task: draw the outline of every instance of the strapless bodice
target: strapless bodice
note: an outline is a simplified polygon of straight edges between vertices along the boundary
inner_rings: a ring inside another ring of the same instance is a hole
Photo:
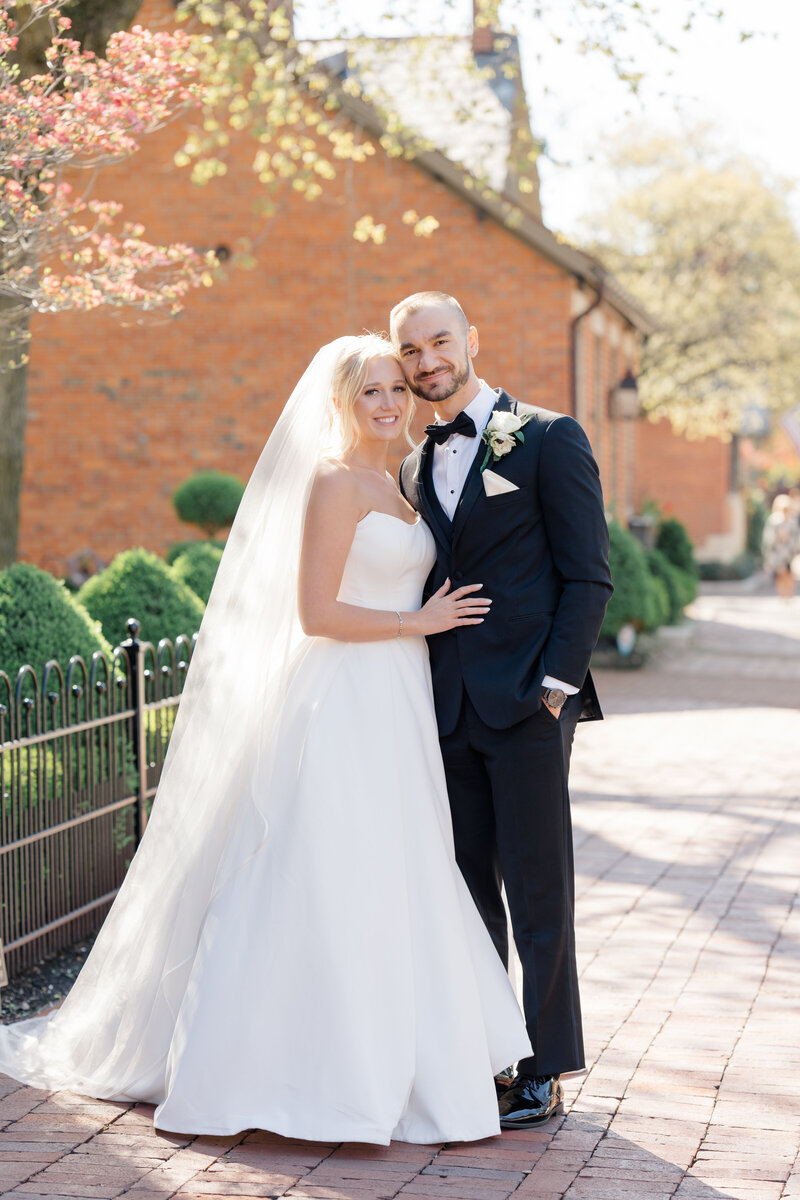
[[[425,523],[420,518],[412,525],[390,514],[372,509],[359,521],[346,563],[338,596],[339,601],[362,607],[414,611],[420,607],[424,583],[435,561],[435,546],[433,536]]]

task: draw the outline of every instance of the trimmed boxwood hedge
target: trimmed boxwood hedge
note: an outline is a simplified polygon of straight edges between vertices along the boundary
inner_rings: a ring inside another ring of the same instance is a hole
[[[660,522],[657,532],[655,545],[675,567],[683,571],[696,574],[697,570],[694,555],[694,549],[685,526],[678,520],[674,518],[667,518]]]
[[[232,525],[246,486],[234,475],[213,471],[207,471],[198,473],[180,485],[173,495],[172,501],[179,518],[187,524],[198,526],[210,537],[220,529]]]
[[[685,526],[676,518],[667,518],[659,524],[656,540],[656,549],[662,552],[676,571],[676,581],[683,608],[694,601],[697,595],[698,568],[694,556],[694,548]]]
[[[655,582],[649,571],[643,547],[637,539],[615,519],[609,521],[610,540],[609,561],[614,588],[601,630],[600,637],[614,639],[625,624],[633,624],[636,629],[654,628],[660,614],[660,601]]]
[[[33,667],[41,681],[43,669],[48,659],[58,659],[65,673],[70,657],[79,653],[89,668],[93,652],[100,650],[109,653],[111,648],[99,625],[75,599],[62,582],[35,566],[19,561],[0,572],[0,669],[5,671],[13,682],[20,667],[27,664]]]
[[[649,572],[650,578],[650,587],[647,595],[644,628],[648,631],[652,631],[668,623],[670,610],[669,597],[663,580]]]
[[[661,551],[654,548],[646,551],[647,564],[651,574],[660,582],[664,590],[666,598],[666,613],[663,624],[677,624],[681,620],[685,602],[683,598],[684,592],[678,571]]]
[[[690,604],[696,599],[698,592],[698,575],[693,571],[686,571],[676,567],[674,569],[678,587],[684,607]]]
[[[742,580],[750,577],[758,570],[760,559],[746,550],[730,561],[708,560],[698,563],[698,570],[700,579],[710,581],[731,581]]]
[[[197,542],[178,556],[171,568],[173,577],[185,584],[205,603],[207,603],[223,552],[219,547],[208,542]]]
[[[174,565],[177,558],[187,550],[202,545],[207,545],[224,550],[226,544],[225,540],[212,538],[206,539],[193,538],[179,541],[174,543],[169,546],[164,556],[166,563],[170,566]]]
[[[115,643],[126,636],[126,621],[133,616],[141,622],[140,637],[155,644],[164,636],[174,640],[180,634],[192,634],[198,629],[204,612],[204,604],[186,584],[175,578],[163,560],[154,554],[140,548],[120,553],[105,570],[86,582],[76,597],[92,617],[99,621],[106,637]]]

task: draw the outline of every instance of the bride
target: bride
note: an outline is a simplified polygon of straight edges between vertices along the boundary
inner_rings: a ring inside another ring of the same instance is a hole
[[[293,392],[253,473],[227,545],[198,640],[153,811],[144,838],[86,964],[59,1011],[0,1029],[0,1070],[32,1086],[155,1104],[156,1127],[183,1133],[231,1134],[254,1126],[295,1138],[388,1144],[391,1138],[424,1143],[478,1139],[500,1132],[493,1075],[531,1050],[511,985],[456,867],[424,635],[481,621],[491,602],[479,596],[480,584],[438,592],[421,608],[422,587],[434,560],[433,536],[404,501],[386,468],[389,445],[409,429],[410,401],[399,363],[383,337],[341,337],[319,351]]]

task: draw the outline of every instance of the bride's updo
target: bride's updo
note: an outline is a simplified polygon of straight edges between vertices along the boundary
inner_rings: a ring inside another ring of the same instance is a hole
[[[360,431],[355,413],[355,403],[368,381],[370,364],[375,358],[386,357],[392,358],[398,364],[398,375],[402,378],[402,369],[395,349],[387,338],[379,334],[367,334],[360,336],[353,336],[338,357],[333,373],[332,388],[335,409],[334,413],[339,444],[336,448],[337,456],[348,453],[360,440]],[[413,399],[406,388],[409,399],[407,414],[403,432],[410,447],[414,444],[409,432],[414,413]]]

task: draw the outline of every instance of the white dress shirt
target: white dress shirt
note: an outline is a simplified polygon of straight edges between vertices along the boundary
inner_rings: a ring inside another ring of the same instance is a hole
[[[498,398],[496,393],[481,379],[480,390],[463,411],[473,419],[478,436],[472,438],[459,433],[451,434],[447,441],[433,447],[432,479],[437,498],[448,517],[452,521],[469,471],[479,451],[485,449],[480,436],[488,422]],[[576,694],[579,688],[545,674],[542,686],[562,689],[569,695]],[[434,418],[437,424],[446,424],[438,415]]]
[[[481,441],[480,435],[488,422],[498,398],[496,393],[482,380],[480,390],[463,411],[473,420],[478,436],[470,437],[455,432],[442,445],[435,445],[432,469],[434,487],[438,500],[452,522],[453,517],[470,468],[479,450],[485,450],[485,446]],[[445,424],[438,415],[435,419],[437,424]]]

